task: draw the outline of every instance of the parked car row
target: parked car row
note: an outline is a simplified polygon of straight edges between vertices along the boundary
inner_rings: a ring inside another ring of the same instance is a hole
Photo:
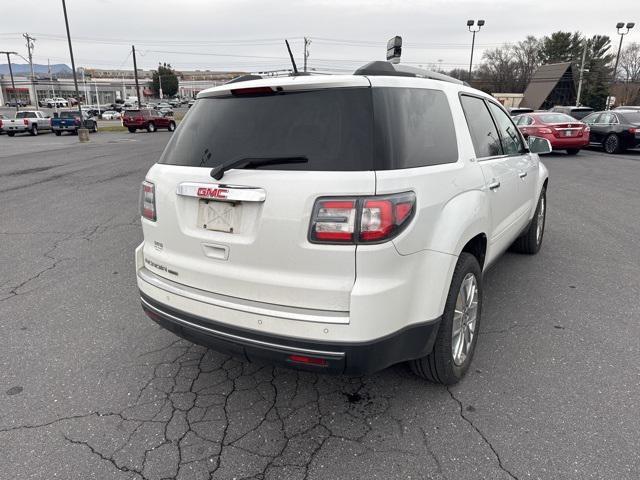
[[[72,134],[77,134],[78,130],[83,126],[93,133],[98,132],[98,125],[96,117],[92,116],[86,111],[69,110],[61,111],[53,118],[41,111],[29,111],[17,111],[15,118],[10,119],[0,114],[0,133],[7,133],[8,136],[12,137],[19,133],[26,133],[35,136],[44,131],[51,131],[58,136],[65,132]],[[132,134],[139,130],[146,130],[153,133],[159,129],[165,129],[171,132],[176,129],[176,123],[172,116],[166,116],[153,109],[126,110],[122,116],[123,124]],[[113,111],[103,112],[103,118],[120,118],[120,113]]]
[[[608,153],[621,153],[627,149],[640,147],[640,108],[630,107],[631,108],[620,107],[610,111],[595,112],[587,107],[555,107],[550,111],[543,111],[524,113],[514,116],[514,121],[525,138],[532,135],[550,140],[553,150],[564,150],[570,155],[575,155],[583,148],[590,145],[602,147]],[[591,113],[581,116],[588,109]],[[581,120],[576,119],[576,115],[580,116]]]

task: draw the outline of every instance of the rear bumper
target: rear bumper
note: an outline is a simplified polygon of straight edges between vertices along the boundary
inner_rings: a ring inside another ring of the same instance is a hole
[[[301,369],[332,373],[363,374],[371,373],[400,362],[421,357],[431,352],[440,323],[440,318],[424,323],[410,326],[385,337],[366,342],[352,343],[308,341],[295,338],[265,334],[234,327],[171,308],[141,293],[142,307],[150,318],[164,328],[185,339],[204,346],[239,357],[247,361],[261,360]],[[291,356],[306,357],[321,361],[322,365],[303,363],[292,360]]]
[[[8,132],[17,133],[26,132],[31,128],[30,126],[20,125],[7,125],[2,127],[4,132]]]
[[[589,144],[589,136],[573,137],[556,137],[553,135],[544,136],[550,141],[551,145],[554,150],[560,150],[570,148],[583,148]]]

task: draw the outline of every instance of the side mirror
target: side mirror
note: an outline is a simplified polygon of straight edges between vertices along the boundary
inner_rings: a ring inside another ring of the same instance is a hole
[[[529,136],[528,141],[529,148],[532,153],[542,154],[547,153],[551,153],[552,149],[550,142],[546,139],[541,137]]]

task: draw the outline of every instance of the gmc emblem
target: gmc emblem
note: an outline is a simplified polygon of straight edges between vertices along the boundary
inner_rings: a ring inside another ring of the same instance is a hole
[[[226,199],[228,194],[228,189],[224,188],[217,188],[199,187],[196,194],[200,197],[211,198]]]

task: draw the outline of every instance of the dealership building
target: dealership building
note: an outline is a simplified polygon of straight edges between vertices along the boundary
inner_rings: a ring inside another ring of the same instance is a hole
[[[124,100],[130,97],[137,97],[135,79],[131,70],[100,70],[88,69],[78,69],[78,87],[80,99],[85,103],[93,105],[104,105],[113,103],[117,100]],[[37,76],[33,80],[29,77],[23,76],[14,76],[14,88],[9,75],[0,75],[0,105],[4,105],[15,98],[27,104],[34,105],[47,98],[61,97],[67,99],[76,96],[73,78],[62,78]],[[202,90],[221,84],[243,73],[236,72],[184,71],[176,72],[179,82],[178,95],[189,98],[194,97]],[[144,99],[149,100],[157,97],[149,87],[152,76],[152,71],[138,71],[140,93]]]

